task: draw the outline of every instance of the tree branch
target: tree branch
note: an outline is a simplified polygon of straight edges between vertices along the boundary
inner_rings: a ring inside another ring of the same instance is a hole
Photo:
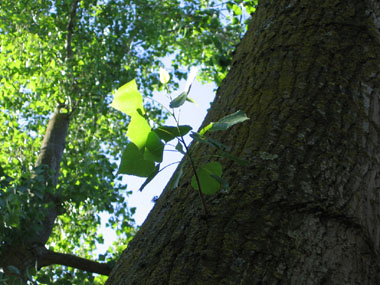
[[[101,263],[82,258],[74,255],[69,254],[59,253],[49,250],[42,246],[39,250],[39,256],[37,265],[39,271],[42,267],[49,266],[55,264],[71,267],[89,272],[96,273],[103,275],[109,275],[111,271],[111,266],[105,263]]]
[[[72,8],[70,17],[69,22],[67,28],[68,32],[66,40],[66,51],[67,53],[66,58],[69,59],[72,57],[72,45],[71,45],[73,30],[74,26],[74,22],[76,15],[77,10],[77,6],[80,0],[75,0],[72,4]]]

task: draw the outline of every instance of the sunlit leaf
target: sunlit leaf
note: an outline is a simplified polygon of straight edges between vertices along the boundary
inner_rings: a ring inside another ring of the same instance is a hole
[[[131,121],[128,127],[127,135],[131,142],[133,142],[139,149],[143,148],[146,144],[147,139],[151,129],[146,119],[137,112],[135,112],[131,117]]]
[[[169,74],[164,68],[160,67],[159,71],[160,77],[160,81],[162,84],[166,84],[170,79],[170,75]]]
[[[118,89],[114,96],[113,102],[111,104],[112,107],[127,114],[131,116],[135,113],[138,108],[144,113],[143,102],[141,93],[138,91],[137,86],[135,79],[127,83]]]
[[[235,15],[241,15],[242,13],[242,9],[239,7],[241,6],[239,6],[235,4],[235,5],[232,6],[232,9]]]
[[[191,98],[187,97],[186,100],[187,101],[191,103],[196,104],[195,100],[194,100]]]
[[[207,127],[202,128],[199,132],[199,133],[202,137],[208,130],[210,130],[214,123],[211,123],[206,126]]]

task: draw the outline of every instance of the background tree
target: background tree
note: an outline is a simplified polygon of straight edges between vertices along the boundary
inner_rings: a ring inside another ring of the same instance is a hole
[[[0,265],[6,273],[30,279],[41,268],[37,281],[45,283],[60,282],[59,284],[94,283],[92,275],[61,267],[45,267],[52,264],[63,264],[107,275],[110,267],[59,253],[74,253],[84,258],[92,258],[96,243],[102,243],[103,237],[96,232],[100,222],[99,213],[103,211],[113,214],[107,224],[117,229],[123,244],[127,243],[135,231],[132,216],[134,209],[128,209],[125,199],[128,194],[126,186],[115,181],[116,164],[112,162],[118,159],[127,140],[125,136],[127,117],[109,107],[112,97],[111,91],[136,77],[145,95],[151,95],[153,89],[160,89],[158,71],[163,56],[173,55],[171,75],[175,79],[170,87],[178,87],[178,80],[186,77],[186,71],[180,67],[202,64],[202,79],[221,81],[227,69],[233,45],[237,43],[245,26],[239,21],[241,10],[237,3],[216,1],[120,1],[116,0],[98,1],[42,1],[38,0],[18,1],[3,0],[0,11],[0,130],[1,134],[0,173]],[[147,104],[147,116],[159,123],[166,115],[155,106]],[[112,260],[108,254],[98,258],[105,261]],[[252,1],[243,1],[252,9]]]
[[[222,160],[225,180],[229,183],[229,191],[221,191],[205,200],[210,214],[203,216],[197,193],[190,186],[191,169],[186,168],[178,190],[166,188],[147,219],[114,268],[106,284],[233,284],[379,284],[380,183],[379,148],[380,105],[380,5],[376,0],[356,1],[261,0],[246,35],[238,47],[229,72],[219,89],[215,100],[203,126],[239,109],[246,112],[250,120],[232,128],[228,135],[215,133],[212,137],[229,146],[233,154],[247,161],[248,167]],[[199,145],[191,152],[198,163],[206,161],[217,152],[205,145]]]

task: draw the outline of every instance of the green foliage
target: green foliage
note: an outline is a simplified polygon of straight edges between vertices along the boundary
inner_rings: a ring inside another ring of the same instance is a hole
[[[186,102],[187,96],[188,95],[187,92],[183,92],[173,100],[171,101],[169,106],[171,107],[169,108],[177,108],[181,106]]]
[[[225,117],[221,119],[217,122],[211,123],[202,129],[199,133],[200,135],[204,135],[207,131],[211,132],[213,131],[226,130],[236,124],[242,122],[249,119],[243,111],[240,110],[236,112]]]
[[[192,130],[192,127],[187,125],[182,125],[178,126],[161,126],[157,127],[154,131],[160,138],[166,142],[168,142],[172,140],[177,137],[184,136],[191,130]]]
[[[176,126],[159,126],[151,131],[148,122],[143,123],[148,126],[146,130],[142,127],[140,132],[131,132],[130,129],[135,119],[136,113],[139,117],[139,120],[146,120],[139,114],[144,112],[140,105],[135,103],[142,101],[142,96],[138,91],[133,80],[117,90],[114,100],[110,105],[121,111],[127,110],[131,118],[127,135],[131,141],[126,147],[123,153],[119,170],[119,174],[125,174],[146,177],[148,177],[140,188],[141,191],[159,173],[163,155],[165,144],[176,138],[178,142],[175,149],[189,159],[194,173],[191,182],[192,187],[201,193],[209,195],[214,194],[220,189],[221,185],[226,188],[228,187],[227,183],[221,178],[222,174],[222,167],[220,163],[215,161],[202,165],[197,169],[184,138],[184,137],[192,128],[187,125],[180,125],[175,115],[174,110],[171,114],[177,124]],[[207,131],[211,132],[213,131],[226,130],[236,124],[249,119],[244,112],[240,110],[232,114],[228,115],[217,122],[211,123],[200,131],[200,133],[193,132],[191,135],[196,142],[204,142],[219,148],[225,147],[220,143],[204,136]],[[172,181],[172,187],[176,188],[181,177],[184,163],[183,163],[175,174]],[[181,103],[173,107],[173,103],[184,94],[187,96],[191,84],[195,77],[194,75],[185,91],[178,97],[170,102],[170,107],[173,108],[183,104],[186,101],[181,99]],[[168,79],[166,70],[160,68],[161,79],[162,83],[166,84]],[[122,106],[135,106],[136,110],[128,109]],[[202,196],[201,197],[205,213],[207,213]],[[133,86],[133,88],[127,88],[124,86]],[[137,142],[141,143],[138,145],[134,144]]]
[[[143,153],[140,150],[133,142],[127,144],[122,156],[119,171],[120,174],[126,174],[138,176],[143,177],[147,177],[155,170],[155,165],[153,160],[146,160]]]
[[[143,102],[142,97],[137,88],[136,81],[132,80],[118,89],[115,95],[112,103],[110,106],[131,116],[138,110],[143,110]]]
[[[227,3],[220,1],[134,0],[80,1],[75,18],[71,19],[73,1],[42,1],[38,0],[20,1],[2,0],[0,12],[0,189],[0,255],[3,246],[23,241],[31,232],[40,230],[40,222],[46,212],[46,196],[53,193],[60,192],[60,204],[65,213],[59,216],[47,246],[56,251],[73,253],[92,259],[97,243],[104,243],[103,238],[98,232],[100,225],[100,211],[111,214],[108,225],[119,232],[121,236],[134,232],[132,213],[125,200],[130,193],[115,174],[116,163],[129,150],[143,166],[134,172],[150,179],[158,171],[164,144],[170,139],[178,138],[191,131],[189,126],[151,128],[147,118],[155,125],[161,125],[168,114],[154,104],[144,104],[137,90],[137,83],[142,87],[146,96],[151,95],[153,89],[174,89],[186,75],[181,66],[201,65],[200,79],[220,83],[226,74],[233,50],[245,30],[244,17],[229,13]],[[57,185],[53,190],[41,184],[43,180],[34,167],[50,115],[59,104],[68,112],[73,112]],[[93,275],[76,270],[54,266],[30,274],[42,283],[53,284],[96,284]],[[172,67],[170,71],[159,75],[156,71],[162,66],[162,58],[172,54]],[[116,92],[114,103],[123,113],[110,108],[112,90],[119,88],[122,82],[131,82]],[[253,7],[254,1],[233,1],[240,7]],[[119,172],[130,171],[131,165],[123,159]],[[122,102],[126,94],[130,97],[126,106]],[[120,149],[122,145],[126,148],[121,156]],[[187,89],[185,101],[190,101]],[[129,239],[122,241],[125,247]],[[120,246],[114,253],[122,251]],[[138,77],[138,82],[130,81]]]
[[[218,162],[210,162],[198,168],[196,171],[199,181],[200,185],[198,185],[198,182],[195,175],[192,177],[191,184],[193,188],[197,190],[201,190],[204,194],[211,195],[216,193],[220,188],[220,184],[218,180],[214,178],[217,177],[221,178],[222,173],[222,167],[220,163]]]

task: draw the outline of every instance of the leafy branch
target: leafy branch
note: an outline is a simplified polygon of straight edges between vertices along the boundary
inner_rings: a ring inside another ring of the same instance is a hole
[[[202,205],[204,214],[207,215],[207,210],[204,195],[212,195],[219,191],[222,185],[225,189],[228,185],[222,178],[222,165],[218,162],[214,161],[198,166],[196,164],[189,148],[185,141],[184,136],[188,134],[193,128],[188,125],[180,125],[179,120],[176,115],[174,109],[181,107],[187,101],[194,103],[192,99],[188,97],[191,86],[196,74],[191,73],[187,82],[185,89],[180,95],[173,99],[169,97],[171,101],[169,105],[170,109],[158,102],[172,116],[176,123],[175,127],[162,125],[152,129],[145,117],[142,96],[138,90],[135,79],[131,81],[119,88],[116,92],[111,106],[118,110],[123,112],[131,117],[127,133],[130,142],[126,146],[123,152],[118,173],[138,176],[147,178],[140,188],[140,192],[160,171],[160,165],[163,159],[163,152],[166,144],[174,139],[178,141],[175,149],[182,154],[189,160],[193,173],[191,184],[194,189],[198,191]],[[205,143],[221,150],[226,147],[221,143],[204,135],[208,132],[226,130],[236,124],[249,119],[243,111],[238,111],[223,118],[217,122],[211,123],[198,132],[192,131],[190,135],[196,143]],[[166,86],[170,79],[170,76],[166,70],[160,67],[160,82]],[[175,174],[171,187],[176,188],[182,175],[183,163]],[[220,154],[223,158],[235,159],[231,154],[221,151]]]

